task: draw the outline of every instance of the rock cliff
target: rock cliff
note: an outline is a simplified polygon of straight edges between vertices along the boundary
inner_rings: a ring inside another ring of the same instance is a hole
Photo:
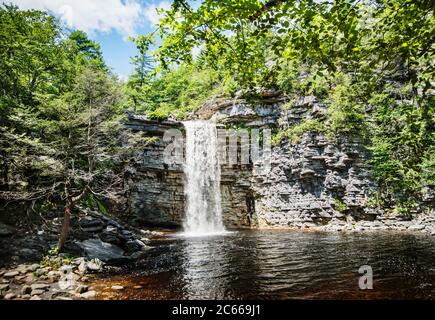
[[[383,221],[382,214],[368,206],[369,198],[375,187],[370,175],[368,164],[370,154],[358,137],[342,137],[331,141],[321,133],[307,132],[301,137],[300,142],[295,144],[285,140],[271,148],[271,172],[258,173],[253,170],[253,164],[222,164],[221,184],[223,216],[225,225],[230,228],[266,228],[283,227],[332,229],[344,229],[340,225],[344,224],[354,229],[363,222]],[[181,226],[184,214],[184,177],[181,165],[168,166],[163,163],[163,152],[168,144],[161,139],[144,150],[142,161],[129,168],[130,213],[138,223],[146,225]],[[326,116],[326,106],[313,96],[301,97],[288,108],[287,99],[274,92],[264,92],[259,99],[238,99],[216,98],[211,100],[195,113],[191,115],[191,119],[213,119],[223,127],[232,128],[236,127],[250,129],[284,129],[299,123],[305,119],[318,119]],[[167,128],[177,128],[183,131],[183,123],[172,121],[159,122],[148,120],[142,116],[130,115],[126,127],[131,129],[144,131],[147,135],[161,137]]]

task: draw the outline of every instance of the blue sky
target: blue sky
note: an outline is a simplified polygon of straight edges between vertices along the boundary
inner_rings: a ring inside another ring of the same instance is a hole
[[[56,16],[69,28],[82,30],[88,33],[89,37],[101,44],[104,57],[107,63],[119,77],[125,80],[134,68],[130,63],[131,57],[136,54],[136,49],[134,43],[128,41],[128,38],[148,33],[155,30],[155,25],[159,19],[156,8],[169,8],[171,0],[36,0],[2,0],[15,4],[21,9],[34,9],[47,11]]]

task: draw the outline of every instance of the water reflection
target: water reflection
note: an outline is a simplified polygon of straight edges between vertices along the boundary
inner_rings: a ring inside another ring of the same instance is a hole
[[[383,299],[411,298],[434,299],[435,273],[433,262],[435,257],[434,247],[435,241],[433,237],[404,234],[348,234],[308,233],[281,231],[244,231],[222,236],[203,238],[183,238],[160,244],[134,271],[140,275],[131,276],[131,270],[122,279],[133,285],[139,283],[145,284],[143,291],[134,293],[133,297],[128,289],[123,298],[153,299],[158,298],[181,299],[286,299],[294,298]],[[358,286],[358,268],[363,265],[369,265],[373,268],[374,278],[374,290],[361,291]]]
[[[186,299],[218,299],[222,297],[230,286],[231,270],[230,256],[224,236],[214,236],[216,237],[196,238],[186,238],[182,244],[183,259],[183,263],[179,271],[183,288],[183,294]]]

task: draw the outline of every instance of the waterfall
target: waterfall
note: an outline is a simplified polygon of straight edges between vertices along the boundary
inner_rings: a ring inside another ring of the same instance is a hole
[[[201,236],[226,232],[222,222],[220,180],[221,173],[218,154],[218,145],[217,130],[214,123],[206,121],[189,121],[184,123],[186,131],[186,158],[184,167],[184,171],[186,179],[185,186],[185,194],[187,202],[186,207],[186,217],[184,223],[184,234],[190,236]]]

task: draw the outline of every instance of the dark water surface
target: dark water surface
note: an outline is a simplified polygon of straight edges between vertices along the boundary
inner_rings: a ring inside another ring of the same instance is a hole
[[[227,235],[204,238],[170,238],[155,242],[146,259],[117,275],[111,275],[97,281],[96,286],[103,298],[112,299],[309,299],[435,299],[435,236],[392,233],[340,234],[326,233],[312,233],[292,231],[239,231]],[[360,290],[358,269],[364,265],[370,265],[373,270],[373,290]],[[115,292],[108,288],[115,284],[123,285],[126,289],[121,292]]]

